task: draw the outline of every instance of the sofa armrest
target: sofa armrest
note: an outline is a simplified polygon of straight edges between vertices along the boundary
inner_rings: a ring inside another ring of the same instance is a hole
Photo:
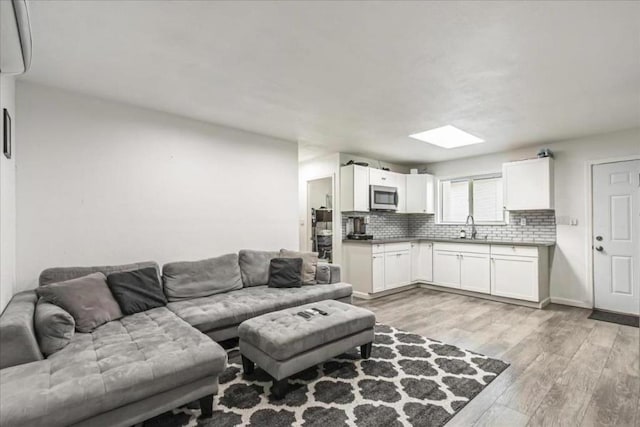
[[[316,274],[316,278],[319,283],[329,284],[333,284],[341,282],[341,269],[340,265],[335,264],[331,264],[324,262],[318,263],[318,267],[322,266],[322,274],[319,267]],[[328,270],[328,275],[329,277],[327,282],[327,268]]]
[[[15,294],[0,317],[0,369],[35,361],[42,360],[43,356],[39,348],[35,334],[34,327],[34,315],[37,296],[34,290],[22,292]]]
[[[329,264],[330,272],[330,284],[338,283],[341,282],[341,269],[340,265],[336,264]]]

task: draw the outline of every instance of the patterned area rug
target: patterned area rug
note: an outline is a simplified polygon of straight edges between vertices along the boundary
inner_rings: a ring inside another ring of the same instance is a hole
[[[479,393],[509,365],[504,362],[378,323],[371,358],[367,360],[360,359],[359,352],[355,350],[300,373],[289,380],[290,390],[283,399],[277,400],[270,395],[271,378],[259,368],[249,377],[243,375],[237,348],[228,349],[230,365],[220,378],[220,389],[214,401],[214,416],[209,420],[198,422],[199,409],[181,408],[145,422],[145,426],[266,426],[270,427],[299,426],[442,426]]]

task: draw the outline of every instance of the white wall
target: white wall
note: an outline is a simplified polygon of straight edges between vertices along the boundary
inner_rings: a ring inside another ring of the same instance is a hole
[[[502,162],[535,157],[539,148],[548,147],[555,153],[555,205],[556,216],[568,216],[578,219],[578,226],[557,225],[557,242],[553,258],[551,276],[551,293],[552,301],[574,305],[591,307],[593,299],[589,268],[589,259],[591,255],[591,239],[588,228],[588,202],[589,188],[587,174],[589,161],[635,155],[640,156],[640,128],[635,129],[565,141],[540,145],[535,147],[458,160],[435,163],[427,165],[427,170],[438,176],[470,175],[495,171],[500,171]]]
[[[16,204],[15,199],[16,175],[16,128],[17,118],[15,108],[15,82],[12,76],[0,75],[0,82],[0,312],[4,309],[14,292],[16,277],[16,215]],[[8,110],[12,119],[12,159],[7,159],[2,153],[2,139],[4,134],[3,111],[4,107]]]
[[[298,247],[297,206],[298,164],[295,143],[59,90],[20,82],[17,86],[18,132],[22,135],[17,176],[17,288],[22,289],[34,287],[41,269],[53,266],[112,264],[154,259],[161,264],[169,261],[198,259],[215,256],[245,248],[265,249],[294,248]]]

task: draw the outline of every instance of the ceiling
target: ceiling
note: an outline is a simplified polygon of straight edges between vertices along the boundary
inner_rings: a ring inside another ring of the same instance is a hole
[[[422,163],[469,156],[632,127],[640,126],[640,2],[330,2],[80,1],[33,1],[29,2],[34,45],[32,68],[22,79],[300,142],[301,160],[329,150],[348,152],[405,164]],[[410,134],[450,124],[484,139],[487,143],[447,150],[408,138]]]

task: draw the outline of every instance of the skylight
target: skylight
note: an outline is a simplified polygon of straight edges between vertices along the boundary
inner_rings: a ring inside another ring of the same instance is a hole
[[[447,125],[445,126],[418,133],[410,135],[408,136],[412,138],[448,149],[485,142],[484,140],[463,131],[451,125]]]

